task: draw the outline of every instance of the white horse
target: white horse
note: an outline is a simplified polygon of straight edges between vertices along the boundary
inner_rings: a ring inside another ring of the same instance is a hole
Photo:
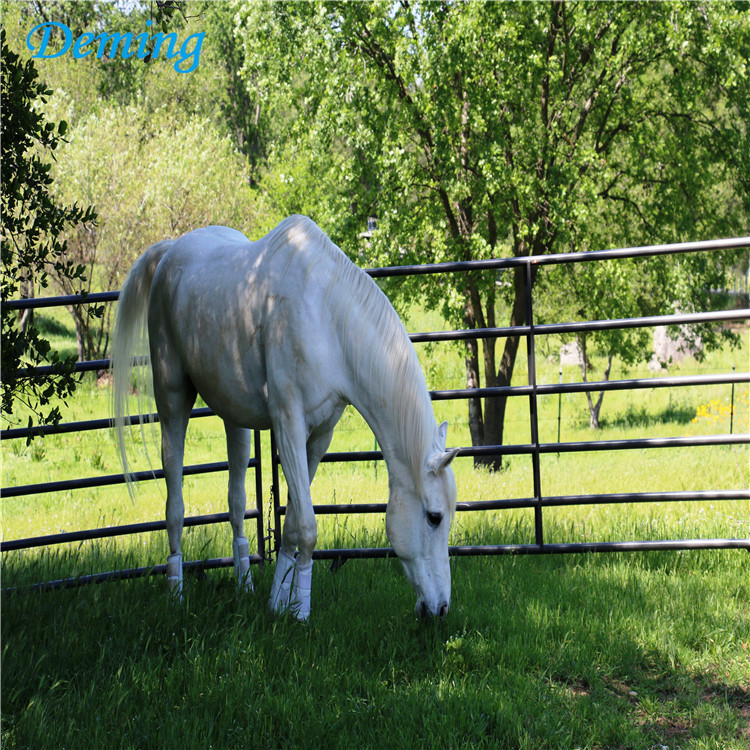
[[[185,433],[196,393],[224,420],[229,458],[229,506],[235,568],[240,584],[251,590],[248,542],[242,529],[245,504],[244,478],[250,453],[251,429],[273,428],[290,494],[269,605],[276,611],[288,610],[304,621],[310,613],[312,557],[318,534],[309,487],[346,404],[353,404],[366,419],[382,447],[389,474],[389,499],[386,516],[386,532],[417,594],[417,613],[441,616],[448,611],[451,590],[448,551],[449,528],[455,510],[456,488],[450,464],[458,450],[446,450],[447,422],[437,427],[429,395],[415,352],[394,309],[370,277],[354,265],[309,218],[293,215],[256,243],[231,228],[215,226],[194,230],[178,239],[154,244],[136,261],[122,289],[112,343],[115,421],[125,475],[130,478],[124,440],[125,413],[134,357],[147,339],[162,437],[162,460],[167,489],[166,520],[170,551],[167,567],[169,586],[180,595],[182,586],[181,540],[184,512],[181,486]]]

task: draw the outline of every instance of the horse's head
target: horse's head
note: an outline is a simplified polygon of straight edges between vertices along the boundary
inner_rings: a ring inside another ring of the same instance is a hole
[[[407,576],[417,594],[416,612],[423,616],[441,616],[447,613],[450,604],[451,586],[448,547],[449,532],[456,501],[456,484],[450,464],[459,449],[446,450],[447,423],[443,422],[437,430],[433,446],[422,470],[421,488],[416,488],[413,482],[391,481],[390,496],[386,514],[386,531],[394,550],[403,564]]]

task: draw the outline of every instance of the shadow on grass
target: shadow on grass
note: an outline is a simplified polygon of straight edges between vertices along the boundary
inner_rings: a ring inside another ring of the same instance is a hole
[[[656,412],[650,410],[645,406],[628,406],[627,410],[612,417],[603,417],[601,421],[601,427],[626,429],[637,428],[646,428],[667,423],[672,423],[682,425],[690,423],[696,415],[695,408],[686,405],[676,404],[670,404]]]
[[[305,626],[267,611],[273,567],[253,568],[255,595],[238,594],[230,571],[212,571],[202,577],[186,578],[183,604],[166,597],[164,577],[96,585],[73,590],[3,597],[3,745],[9,747],[37,747],[54,738],[56,746],[73,747],[85,736],[87,747],[110,747],[115,735],[127,747],[347,747],[382,748],[423,747],[532,748],[685,746],[689,741],[716,748],[742,747],[747,738],[748,674],[748,564],[740,551],[687,554],[456,558],[452,562],[454,589],[452,608],[444,620],[421,622],[412,615],[415,597],[397,560],[352,560],[332,574],[325,563],[315,563],[312,621]],[[109,568],[133,561],[108,559]],[[80,569],[90,569],[92,560],[79,559]]]
[[[35,326],[42,335],[49,336],[54,336],[62,338],[70,338],[74,343],[76,339],[75,328],[51,317],[46,316],[37,311],[34,317]]]

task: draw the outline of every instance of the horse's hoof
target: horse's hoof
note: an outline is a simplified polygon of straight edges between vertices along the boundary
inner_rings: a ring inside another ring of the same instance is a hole
[[[183,598],[182,589],[183,591],[183,574],[182,553],[167,556],[167,583],[170,594],[175,600],[182,602]]]
[[[253,593],[254,589],[250,570],[249,543],[245,537],[238,537],[233,540],[234,571],[240,591]]]

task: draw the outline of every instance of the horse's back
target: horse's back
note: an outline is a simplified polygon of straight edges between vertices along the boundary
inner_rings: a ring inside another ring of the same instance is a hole
[[[312,220],[302,216],[292,216],[282,222],[264,237],[252,243],[242,232],[225,226],[210,226],[192,230],[174,241],[169,252],[162,260],[159,278],[154,281],[173,290],[193,284],[200,286],[214,286],[221,290],[239,282],[262,284],[269,294],[276,296],[291,296],[312,291],[314,286],[330,276],[337,263],[349,263],[341,251],[332,244]]]
[[[329,317],[325,314],[326,288],[330,281],[331,252],[319,252],[320,230],[309,220],[293,216],[259,241],[251,242],[242,233],[227,227],[209,227],[193,230],[177,240],[159,264],[152,289],[149,317],[151,337],[160,341],[160,363],[154,360],[154,373],[165,381],[179,371],[187,375],[207,403],[218,413],[247,426],[269,427],[269,369],[272,381],[303,381],[311,371],[326,367],[327,389],[335,388],[332,365],[340,370],[342,362]]]

